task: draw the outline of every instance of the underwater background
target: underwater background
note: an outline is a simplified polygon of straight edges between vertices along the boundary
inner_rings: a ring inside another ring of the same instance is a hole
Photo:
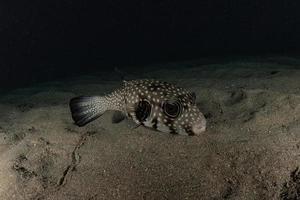
[[[300,1],[261,1],[205,0],[197,2],[185,2],[165,0],[155,2],[139,0],[121,1],[117,0],[87,1],[64,0],[26,1],[15,0],[0,3],[0,199],[40,199],[193,199],[300,199],[300,53]],[[196,93],[196,104],[207,119],[207,130],[199,136],[188,136],[174,135],[140,127],[133,129],[128,126],[128,122],[112,123],[113,112],[107,112],[97,120],[83,127],[74,125],[69,108],[70,98],[82,95],[101,95],[109,93],[120,87],[123,80],[145,79],[165,80]]]

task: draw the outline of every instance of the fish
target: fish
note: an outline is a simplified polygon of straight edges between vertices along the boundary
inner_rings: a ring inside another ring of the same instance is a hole
[[[196,104],[196,94],[174,84],[159,80],[151,79],[141,79],[137,80],[124,81],[121,87],[106,95],[98,96],[80,96],[72,98],[69,103],[72,119],[77,126],[82,127],[98,118],[109,110],[117,111],[121,113],[129,119],[133,121],[137,126],[141,125],[161,132],[174,134],[187,135],[199,135],[206,131],[206,126],[207,122],[205,117]]]

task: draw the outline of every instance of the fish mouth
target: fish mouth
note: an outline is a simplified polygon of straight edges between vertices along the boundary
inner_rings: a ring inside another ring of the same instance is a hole
[[[206,121],[205,119],[197,123],[195,123],[192,127],[192,131],[195,135],[199,135],[204,132],[206,131]]]

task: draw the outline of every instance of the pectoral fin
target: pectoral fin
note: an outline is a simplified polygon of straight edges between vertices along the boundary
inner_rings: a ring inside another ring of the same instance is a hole
[[[119,123],[123,121],[126,117],[126,116],[123,112],[117,111],[116,110],[113,114],[112,119],[112,123]]]

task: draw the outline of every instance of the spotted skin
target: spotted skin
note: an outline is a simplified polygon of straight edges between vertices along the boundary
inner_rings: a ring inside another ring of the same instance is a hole
[[[190,92],[183,88],[178,87],[173,84],[156,80],[143,79],[139,80],[125,81],[121,88],[104,97],[90,97],[98,99],[98,105],[93,104],[93,111],[96,109],[101,107],[101,111],[97,112],[103,114],[107,110],[117,110],[124,113],[136,123],[163,132],[167,132],[172,134],[193,135],[198,135],[206,130],[206,119],[195,104],[196,98],[195,94]],[[76,123],[76,117],[74,118],[77,115],[81,116],[80,113],[72,112],[72,116]],[[76,108],[77,104],[72,104],[72,99],[70,104],[71,110]],[[90,102],[95,102],[95,99]],[[89,122],[88,120],[83,122]]]

